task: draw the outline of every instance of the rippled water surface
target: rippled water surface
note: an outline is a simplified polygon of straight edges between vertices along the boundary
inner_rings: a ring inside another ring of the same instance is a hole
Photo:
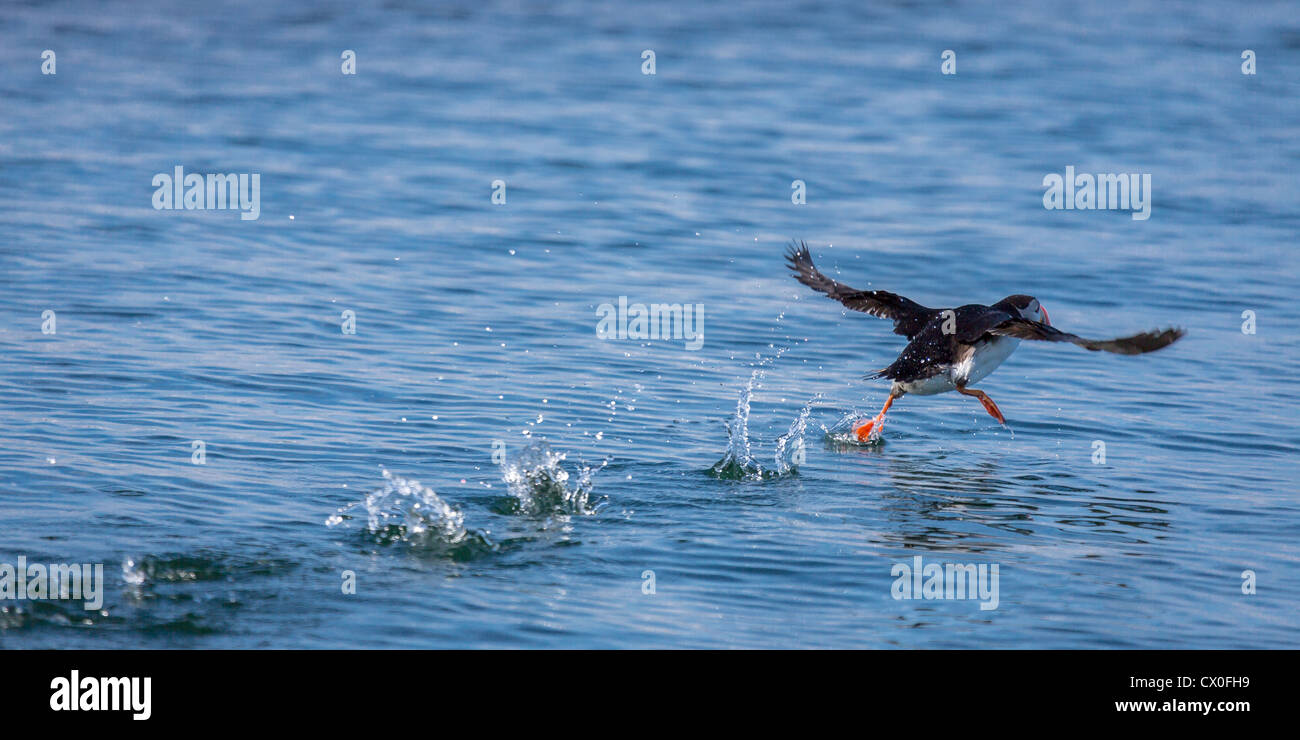
[[[1300,24],[1293,4],[1065,4],[1035,8],[971,3],[493,3],[355,5],[61,3],[0,9],[0,562],[104,562],[108,581],[101,611],[64,601],[0,601],[0,647],[1297,647],[1300,573],[1297,453]],[[1066,345],[1024,345],[981,386],[1000,404],[1008,429],[958,394],[900,399],[877,446],[844,445],[835,431],[881,404],[889,386],[861,376],[887,364],[903,345],[887,324],[817,296],[788,278],[780,254],[789,238],[806,239],[823,269],[854,287],[891,289],[933,307],[1038,295],[1057,326],[1098,338],[1175,324],[1189,331],[1174,347],[1141,358],[1094,354]],[[1119,211],[1045,211],[1042,178],[1070,164],[1081,172],[1151,173],[1154,205],[1146,222]],[[192,172],[260,173],[261,213],[154,210],[152,177],[180,165]],[[925,562],[999,565],[998,608],[967,600],[895,600],[890,568],[920,555]],[[598,339],[598,306],[619,301],[702,305],[704,341]],[[944,49],[957,52],[957,75],[939,73]],[[57,52],[57,74],[40,74],[42,50]],[[340,73],[342,50],[356,51],[357,75]],[[1258,74],[1242,75],[1242,49],[1256,52]],[[791,203],[794,179],[806,182],[807,204]],[[645,49],[655,51],[656,75],[641,74]],[[493,180],[505,182],[506,204],[492,204]],[[1258,593],[1241,593],[1249,569]]]

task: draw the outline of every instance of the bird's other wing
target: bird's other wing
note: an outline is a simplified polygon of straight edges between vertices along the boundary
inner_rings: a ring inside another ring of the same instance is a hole
[[[991,306],[973,304],[953,309],[951,316],[945,311],[939,311],[939,319],[954,321],[949,333],[953,333],[960,342],[969,344],[985,337],[994,328],[1013,318],[1019,318],[1016,314]]]
[[[1185,330],[1174,328],[1141,333],[1130,336],[1108,340],[1092,340],[1083,338],[1073,334],[1061,331],[1042,323],[1017,317],[1006,320],[989,330],[990,334],[1024,339],[1057,342],[1068,342],[1092,351],[1105,351],[1118,354],[1133,355],[1146,353],[1161,349],[1175,342],[1185,334]]]
[[[799,282],[838,301],[847,308],[894,321],[894,332],[910,338],[922,330],[935,311],[902,296],[885,291],[871,290],[857,290],[827,277],[816,268],[806,244],[801,242],[797,247],[792,243],[786,257],[789,267]]]

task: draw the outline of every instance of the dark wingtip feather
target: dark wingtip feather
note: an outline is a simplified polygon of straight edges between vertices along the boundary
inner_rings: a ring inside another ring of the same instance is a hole
[[[1184,329],[1177,327],[1173,327],[1136,335],[1125,340],[1124,346],[1128,354],[1142,354],[1160,350],[1170,345],[1187,334]]]
[[[795,242],[793,239],[788,246],[785,256],[788,268],[796,272],[800,272],[813,266],[812,259],[805,242],[801,241]]]
[[[1162,348],[1174,343],[1186,335],[1186,330],[1180,327],[1171,327],[1160,332],[1158,336],[1159,345],[1156,349]]]
[[[1175,327],[1153,331],[1149,336],[1149,343],[1152,349],[1157,349],[1162,348],[1171,344],[1183,337],[1187,333],[1181,328]]]

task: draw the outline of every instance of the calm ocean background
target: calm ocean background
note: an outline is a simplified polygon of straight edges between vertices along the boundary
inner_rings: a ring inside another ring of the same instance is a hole
[[[0,601],[0,647],[353,648],[494,647],[1235,648],[1300,646],[1300,495],[1296,481],[1300,298],[1300,14],[1295,3],[828,3],[472,3],[5,3],[0,23],[0,561],[105,563],[104,609],[63,601]],[[1001,405],[1010,431],[957,394],[900,400],[877,447],[839,445],[824,430],[880,406],[889,386],[860,379],[902,349],[888,323],[847,311],[790,280],[780,257],[789,239],[806,239],[823,270],[856,287],[890,289],[932,306],[991,302],[1016,291],[1039,296],[1058,327],[1096,338],[1179,324],[1189,335],[1163,352],[1130,358],[1027,342],[981,386]],[[1151,173],[1155,198],[1148,222],[1119,211],[1045,211],[1042,178],[1070,164],[1081,172]],[[153,210],[153,176],[180,166],[197,173],[261,173],[261,213]],[[705,343],[597,339],[597,305],[628,301],[702,304]],[[999,565],[999,608],[967,600],[894,600],[892,564],[924,561]],[[747,477],[718,478],[709,466],[748,446]],[[57,75],[40,74],[42,50],[57,52]],[[957,75],[939,73],[944,49],[957,52]],[[1241,74],[1241,50],[1256,52],[1258,74]],[[340,73],[342,50],[356,50],[356,75]],[[794,179],[807,183],[807,204],[791,204]],[[656,75],[641,74],[644,49],[656,51]],[[493,180],[506,182],[507,204],[491,203]],[[1243,570],[1256,573],[1257,594],[1242,594]],[[192,464],[192,441],[203,440],[207,464]],[[56,312],[57,334],[42,334],[44,311]],[[1243,311],[1255,312],[1257,333],[1242,333]]]

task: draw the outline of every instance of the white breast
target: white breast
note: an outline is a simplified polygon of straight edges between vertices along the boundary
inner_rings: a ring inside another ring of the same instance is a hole
[[[941,372],[923,379],[907,382],[899,382],[895,384],[907,393],[917,395],[932,395],[954,390],[955,386],[949,372]]]
[[[954,365],[951,373],[955,382],[965,385],[971,385],[979,382],[999,366],[1015,351],[1021,340],[1008,337],[997,337],[985,342],[977,342],[974,346],[974,350],[964,361]]]
[[[976,343],[970,353],[965,357],[936,374],[926,378],[905,383],[895,383],[907,393],[917,395],[933,395],[955,390],[957,385],[973,385],[988,375],[1010,356],[1018,346],[1021,340],[1007,337],[997,337],[989,341]]]

